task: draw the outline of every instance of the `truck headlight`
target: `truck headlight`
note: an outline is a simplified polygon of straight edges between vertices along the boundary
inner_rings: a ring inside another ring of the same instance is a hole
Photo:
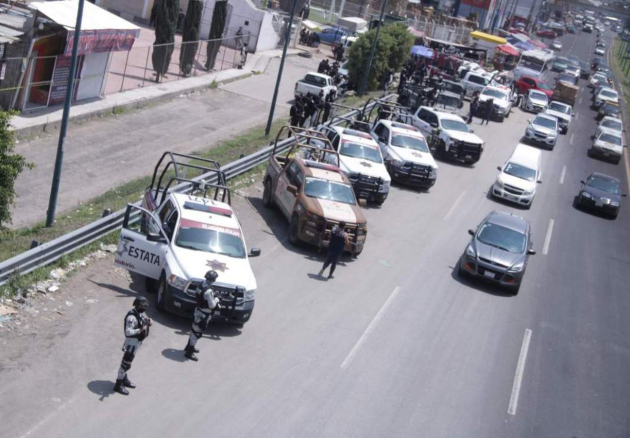
[[[474,258],[476,257],[476,253],[473,247],[469,244],[466,249],[466,251],[465,251],[467,256]]]
[[[590,199],[592,198],[591,194],[587,192],[583,192],[582,194],[585,198]]]
[[[526,130],[526,133],[529,135],[533,136],[534,134],[534,133],[533,129],[532,129],[528,127]]]
[[[390,181],[383,181],[379,187],[379,191],[382,192],[388,192],[390,188]]]
[[[179,290],[185,290],[186,287],[188,283],[189,282],[185,279],[184,279],[173,274],[168,277],[168,279],[167,283],[171,286]]]
[[[524,268],[524,261],[522,261],[520,262],[515,264],[508,270],[511,272],[521,272]]]
[[[367,229],[365,225],[359,225],[359,226],[357,229],[357,236],[366,235],[367,233]]]
[[[255,297],[256,289],[252,289],[250,290],[246,290],[244,294],[244,300],[245,302],[250,301],[254,301],[255,299]]]
[[[525,189],[523,193],[529,195],[534,193],[535,189],[534,187],[530,188]]]

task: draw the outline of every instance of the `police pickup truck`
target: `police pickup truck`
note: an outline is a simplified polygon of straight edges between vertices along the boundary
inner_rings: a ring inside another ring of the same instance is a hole
[[[118,266],[144,276],[148,290],[157,292],[157,306],[159,310],[191,317],[196,305],[195,296],[203,281],[206,271],[213,270],[218,273],[218,279],[213,288],[221,303],[222,309],[213,319],[229,323],[241,325],[249,320],[253,312],[257,285],[248,257],[260,256],[261,250],[253,247],[248,254],[241,226],[230,204],[230,192],[225,186],[225,178],[217,162],[175,153],[167,152],[162,157],[155,168],[151,185],[145,193],[141,206],[128,204],[114,262]],[[204,174],[203,178],[217,180],[216,184],[206,183],[198,178],[190,179],[193,172]],[[173,190],[187,185],[191,190],[186,194]]]
[[[405,123],[410,124],[418,128],[429,142],[430,146],[434,147],[439,157],[462,161],[468,164],[476,163],[481,157],[484,147],[484,141],[472,132],[462,118],[452,113],[435,110],[434,108],[422,106],[418,108],[413,116],[406,116],[404,119]]]
[[[367,236],[367,221],[360,207],[365,204],[365,200],[357,201],[350,181],[338,165],[330,164],[330,157],[335,157],[338,164],[339,153],[334,150],[327,137],[322,132],[285,126],[279,131],[264,179],[263,205],[269,209],[276,205],[289,222],[289,242],[294,245],[304,242],[321,248],[329,246],[332,228],[342,222],[346,223],[345,230],[349,237],[349,242],[343,249],[357,257],[363,250]],[[277,150],[278,138],[286,138],[287,130],[296,140],[286,154]],[[326,143],[325,147],[321,148],[321,142]]]
[[[331,77],[327,75],[314,72],[308,72],[304,78],[297,81],[295,87],[294,94],[296,98],[307,95],[309,93],[315,96],[319,96],[322,91],[321,98],[325,99],[330,93],[335,99],[337,91],[337,87],[335,86]]]

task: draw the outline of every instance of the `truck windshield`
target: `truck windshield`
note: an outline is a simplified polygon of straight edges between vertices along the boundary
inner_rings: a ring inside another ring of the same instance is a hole
[[[365,159],[374,162],[378,163],[382,163],[382,159],[378,149],[370,146],[347,142],[342,142],[341,148],[339,152],[342,155],[357,158]]]
[[[467,124],[461,121],[455,120],[444,119],[440,121],[444,130],[451,130],[463,132],[469,132],[469,130]]]
[[[338,183],[322,179],[311,177],[307,177],[305,181],[305,194],[310,197],[355,205],[356,201],[352,187],[348,184]]]
[[[482,92],[482,95],[487,96],[501,100],[508,100],[508,94],[501,91],[492,89],[487,89]]]
[[[425,141],[423,138],[408,136],[407,135],[393,134],[391,141],[392,146],[408,148],[409,149],[414,149],[423,152],[430,152]]]
[[[532,169],[510,162],[505,166],[504,173],[529,181],[535,181],[536,175],[536,171]]]
[[[193,227],[185,227],[181,226],[179,230],[175,243],[179,247],[194,250],[218,254],[236,258],[245,258],[246,252],[242,239],[235,235],[217,230]]]

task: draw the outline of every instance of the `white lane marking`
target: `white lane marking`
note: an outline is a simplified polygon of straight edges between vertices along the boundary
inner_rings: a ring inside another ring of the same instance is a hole
[[[448,220],[457,207],[459,203],[463,198],[466,193],[466,190],[464,190],[456,200],[449,210],[444,218],[445,221]]]
[[[516,370],[513,385],[512,391],[508,408],[508,414],[515,415],[516,413],[525,365],[529,347],[532,331],[526,328],[525,332]]]
[[[576,122],[577,121],[579,117],[579,113],[576,113],[575,118]]]
[[[570,144],[573,145],[574,139],[575,134],[573,133],[570,138]]]
[[[342,363],[340,367],[343,369],[347,368],[357,354],[362,345],[376,326],[388,308],[396,297],[400,291],[400,287],[397,286],[370,323],[360,338],[349,353]]]
[[[582,103],[582,101],[583,97],[580,97],[578,103],[580,106]]]
[[[562,184],[564,183],[565,176],[567,168],[565,164],[562,169],[561,175],[560,178],[559,183]]]
[[[30,428],[27,432],[20,436],[20,438],[26,438],[29,436],[52,418],[58,414],[65,409],[73,402],[79,397],[80,393],[76,393],[73,397],[67,400],[58,407],[55,411],[51,413],[39,422]]]
[[[552,235],[554,224],[554,219],[550,219],[547,232],[544,243],[543,252],[544,256],[548,254],[549,247]]]

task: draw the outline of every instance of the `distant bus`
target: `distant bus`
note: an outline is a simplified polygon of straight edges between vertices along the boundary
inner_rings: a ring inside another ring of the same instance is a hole
[[[538,78],[542,78],[544,72],[548,69],[554,58],[554,54],[541,50],[531,50],[523,52],[516,67],[513,72],[514,78],[516,80],[523,76]]]

